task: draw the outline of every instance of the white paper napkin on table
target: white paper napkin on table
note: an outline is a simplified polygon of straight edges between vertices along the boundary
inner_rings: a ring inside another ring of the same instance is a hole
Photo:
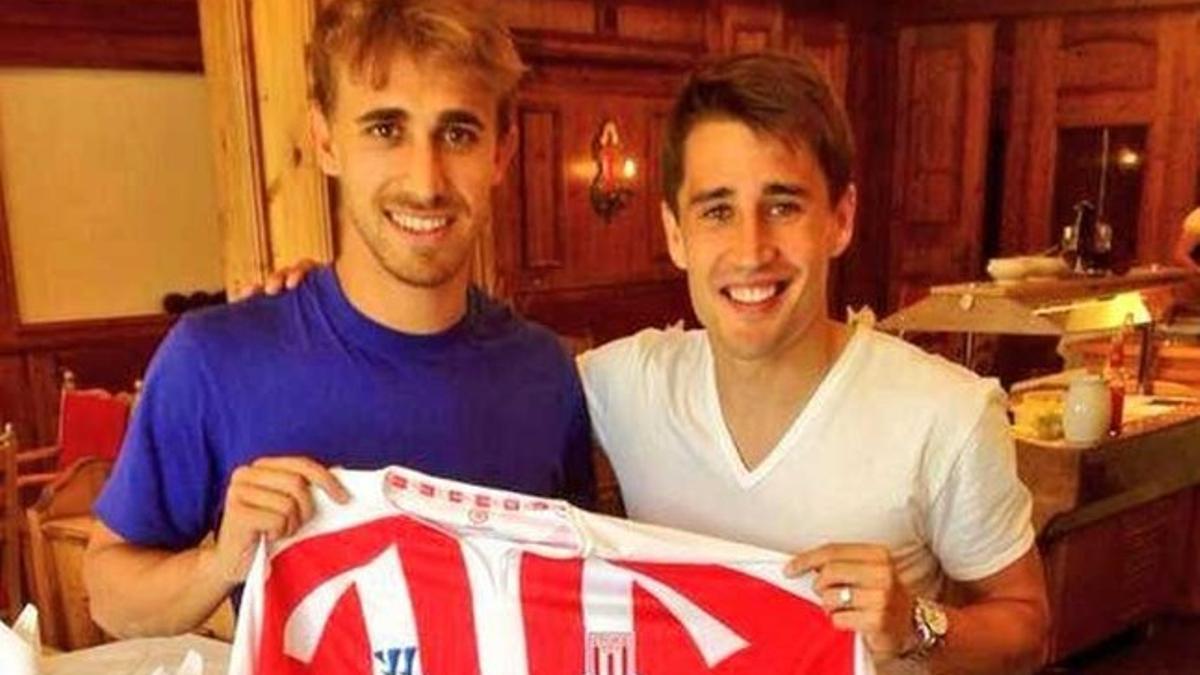
[[[41,675],[223,675],[228,671],[229,644],[194,635],[182,635],[168,638],[143,638],[124,640],[82,650],[62,654],[44,660]]]
[[[14,622],[11,628],[0,622],[0,673],[7,675],[35,675],[39,674],[38,657],[40,650],[40,637],[37,608],[27,604]]]
[[[168,671],[161,666],[155,669],[151,675],[203,675],[204,669],[204,661],[202,656],[194,650],[189,650],[185,656],[182,662],[176,670],[172,671]]]

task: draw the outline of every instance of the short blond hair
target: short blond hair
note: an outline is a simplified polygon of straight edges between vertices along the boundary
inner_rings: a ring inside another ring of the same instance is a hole
[[[497,114],[501,133],[512,123],[517,85],[526,69],[515,47],[510,32],[492,9],[468,0],[333,0],[322,8],[315,23],[309,54],[311,96],[326,115],[333,114],[336,101],[336,61],[344,57],[352,75],[366,74],[372,86],[382,89],[388,82],[390,62],[400,50],[418,58],[434,58],[475,70],[484,84],[493,88],[499,99]]]

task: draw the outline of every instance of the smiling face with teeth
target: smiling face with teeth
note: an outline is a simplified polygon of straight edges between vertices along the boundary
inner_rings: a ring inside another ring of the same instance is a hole
[[[831,201],[828,183],[815,156],[803,141],[788,141],[756,131],[740,121],[714,117],[692,126],[684,144],[682,181],[677,197],[679,217],[664,203],[662,211],[670,254],[676,265],[687,272],[689,291],[696,315],[707,330],[716,352],[743,360],[780,359],[802,343],[821,322],[829,322],[825,308],[829,262],[844,251],[852,238],[855,196],[852,185],[834,205]]]
[[[464,302],[470,255],[479,230],[491,219],[491,189],[500,182],[513,149],[512,134],[498,128],[498,95],[470,69],[432,57],[415,58],[400,50],[391,61],[387,78],[380,86],[364,73],[353,73],[345,63],[340,63],[335,105],[328,115],[314,108],[313,129],[322,170],[339,181],[341,232],[338,275],[351,274],[359,281],[369,278],[372,292],[379,293],[402,286],[411,291],[443,292]]]

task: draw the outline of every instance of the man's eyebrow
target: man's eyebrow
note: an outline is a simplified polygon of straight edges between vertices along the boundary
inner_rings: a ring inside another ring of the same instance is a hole
[[[811,195],[811,191],[799,184],[793,183],[784,183],[774,182],[768,184],[763,191],[763,196],[782,196],[807,197]]]
[[[479,116],[469,110],[455,109],[441,113],[438,118],[441,125],[445,126],[450,124],[469,125],[481,130],[485,130],[486,126]]]
[[[402,109],[394,108],[380,108],[371,110],[363,114],[356,118],[356,124],[366,124],[380,122],[385,122],[406,121],[408,118],[408,113]]]
[[[735,192],[729,187],[719,187],[713,189],[700,192],[692,196],[688,201],[688,206],[693,206],[700,203],[731,197]]]

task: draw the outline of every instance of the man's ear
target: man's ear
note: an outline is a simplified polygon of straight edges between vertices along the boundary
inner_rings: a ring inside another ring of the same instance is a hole
[[[660,205],[663,228],[668,247],[669,254],[674,264],[681,270],[687,270],[687,261],[686,250],[681,227],[675,214],[665,199]]]
[[[850,183],[836,205],[834,215],[834,224],[830,242],[830,256],[836,258],[843,254],[849,246],[853,239],[855,224],[855,217],[857,206],[857,194],[855,185]]]
[[[341,170],[340,161],[332,141],[332,132],[330,123],[326,115],[319,105],[312,103],[309,108],[309,119],[310,133],[314,146],[317,163],[323,173],[329,176],[338,176]]]
[[[501,184],[511,166],[517,150],[519,141],[518,126],[513,122],[498,138],[495,156],[495,169],[492,182],[493,186]]]

